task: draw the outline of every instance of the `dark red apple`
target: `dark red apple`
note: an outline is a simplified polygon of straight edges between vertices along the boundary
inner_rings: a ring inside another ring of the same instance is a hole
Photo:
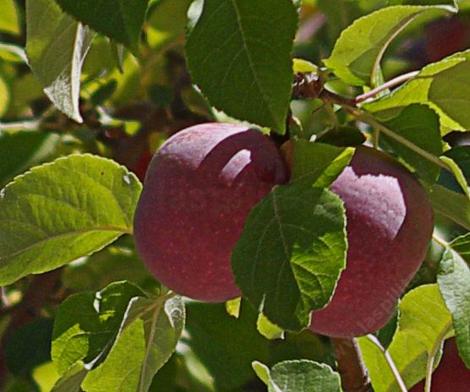
[[[210,123],[190,127],[172,136],[153,157],[145,178],[144,187],[135,216],[135,239],[138,252],[149,269],[161,283],[178,293],[198,300],[220,302],[236,297],[241,293],[234,282],[231,269],[231,252],[242,232],[246,218],[253,206],[272,190],[272,186],[287,181],[287,170],[281,156],[273,142],[257,130],[250,129],[245,126],[230,124]]]
[[[332,185],[330,189],[343,199],[346,208],[348,248],[346,269],[342,273],[331,301],[325,308],[312,313],[311,330],[321,334],[338,337],[351,337],[364,335],[382,328],[392,316],[398,299],[416,272],[424,258],[433,230],[433,217],[431,205],[423,188],[410,172],[383,153],[367,147],[359,147],[350,163]]]
[[[431,387],[431,392],[466,392],[470,391],[470,369],[466,368],[465,364],[459,356],[458,350],[454,339],[451,339],[445,342],[442,359],[432,376]],[[424,392],[425,381],[423,381],[411,388],[410,392]]]
[[[457,52],[467,49],[470,42],[470,28],[469,24],[464,22],[464,19],[454,16],[455,17],[437,20],[426,27],[425,41],[427,58],[429,62],[435,62],[440,60]]]

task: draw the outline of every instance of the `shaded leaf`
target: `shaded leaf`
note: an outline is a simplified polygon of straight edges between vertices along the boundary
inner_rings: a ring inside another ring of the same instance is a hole
[[[151,47],[157,50],[163,47],[163,45],[172,41],[179,37],[184,35],[185,29],[187,22],[187,12],[192,0],[181,0],[177,1],[171,0],[160,0],[154,6],[147,22],[148,26],[146,31],[147,39]]]
[[[362,145],[366,141],[366,137],[360,130],[355,127],[346,126],[342,126],[330,130],[324,134],[320,136],[315,140],[316,142],[329,144],[340,147],[344,147],[357,146]]]
[[[343,30],[344,30],[356,19],[362,15],[358,1],[340,0],[333,1],[329,0],[315,0],[322,13],[326,15],[328,22],[325,27],[328,34],[329,49],[331,49]]]
[[[434,111],[423,105],[410,105],[405,108],[395,117],[385,122],[385,125],[391,129],[397,134],[411,142],[417,146],[437,157],[442,154],[442,144],[440,134],[439,118]],[[381,140],[385,142],[404,162],[408,166],[422,178],[431,184],[436,182],[440,172],[440,168],[435,164],[425,159],[409,148],[385,135],[381,135]]]
[[[28,132],[16,132],[11,134],[5,133],[0,133],[0,156],[8,158],[0,160],[0,186],[4,185],[16,175],[47,158],[54,150],[59,140],[58,135],[44,132]]]
[[[470,146],[457,146],[445,152],[441,159],[448,163],[453,173],[446,171],[442,171],[439,181],[441,185],[444,185],[452,190],[464,193],[469,196],[470,191],[469,187],[470,179]]]
[[[148,4],[148,0],[117,0],[112,2],[105,0],[56,0],[63,10],[84,24],[90,26],[93,30],[103,34],[126,46],[135,53],[137,53],[140,36]]]
[[[182,337],[179,347],[179,352],[186,356],[189,349],[198,360],[203,369],[196,371],[202,375],[205,371],[212,378],[215,390],[241,390],[242,386],[252,378],[253,374],[250,365],[254,359],[267,360],[268,356],[268,341],[259,334],[256,328],[257,313],[247,302],[242,301],[238,319],[228,315],[223,304],[208,304],[193,302],[187,303],[187,319],[186,332]]]
[[[467,180],[467,182],[470,182],[470,146],[457,146],[445,152],[445,156],[450,157],[454,162],[458,164],[463,174]]]
[[[464,174],[462,170],[458,164],[452,159],[447,156],[441,156],[440,158],[447,166],[450,170],[458,185],[458,189],[464,193],[469,200],[470,198],[470,189],[468,183]]]
[[[12,374],[28,378],[32,373],[35,367],[50,361],[50,353],[52,329],[52,320],[48,318],[36,318],[31,322],[19,328],[10,336],[5,341],[4,352],[6,363]],[[34,350],[30,349],[34,346]]]
[[[138,257],[135,252],[134,248],[120,241],[120,243],[109,246],[85,259],[81,259],[66,266],[62,275],[62,282],[65,288],[70,289],[76,292],[88,290],[96,291],[115,281],[128,280],[137,284],[141,287],[145,288],[151,284],[155,284],[155,280]]]
[[[246,222],[244,230],[232,254],[232,266],[237,284],[241,289],[243,294],[273,322],[284,329],[299,330],[308,325],[310,310],[321,308],[329,301],[341,271],[345,267],[346,246],[344,208],[341,199],[326,189],[313,188],[309,183],[295,183],[290,185],[277,187],[252,210]]]
[[[454,192],[440,185],[433,185],[428,193],[434,210],[461,226],[470,231],[470,200],[465,195]]]
[[[350,148],[342,148],[320,143],[313,143],[302,140],[297,140],[293,142],[293,169],[291,182],[300,183],[307,183],[314,184],[318,187],[325,187],[331,184],[351,160],[354,150]]]

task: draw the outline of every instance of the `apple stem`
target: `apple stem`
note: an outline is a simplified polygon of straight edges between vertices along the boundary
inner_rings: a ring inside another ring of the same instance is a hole
[[[426,373],[425,386],[424,391],[427,392],[431,392],[432,376],[434,365],[435,359],[435,355],[431,355],[428,359],[426,369]]]
[[[360,352],[359,348],[355,339],[339,338],[331,338],[335,353],[339,372],[341,376],[343,388],[345,392],[367,392],[372,391],[369,377]]]
[[[384,348],[380,342],[377,337],[371,334],[367,334],[367,339],[372,342],[375,346],[379,348],[383,355],[399,387],[402,392],[408,392],[406,385],[397,368],[389,352]]]
[[[363,94],[356,96],[355,101],[358,104],[373,98],[380,93],[391,88],[410,80],[414,78],[418,75],[420,71],[411,71],[413,72],[406,73],[398,76],[369,91]]]
[[[440,334],[438,338],[436,343],[434,343],[430,352],[429,351],[426,367],[426,374],[425,385],[424,392],[431,392],[432,376],[433,371],[436,357],[444,341],[446,336],[452,329],[452,322],[449,322],[444,330]]]
[[[432,239],[439,245],[443,248],[445,249],[449,248],[450,244],[448,242],[441,238],[435,233],[433,233]]]

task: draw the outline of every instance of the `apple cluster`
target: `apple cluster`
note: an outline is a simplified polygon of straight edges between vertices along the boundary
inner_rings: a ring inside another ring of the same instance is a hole
[[[143,191],[135,214],[135,239],[138,252],[149,269],[160,282],[177,293],[200,301],[221,302],[240,296],[240,292],[234,281],[231,266],[232,251],[243,230],[246,218],[254,206],[276,186],[289,182],[289,169],[276,146],[269,137],[254,129],[241,125],[214,123],[207,123],[188,128],[170,137],[153,157],[146,174]],[[346,210],[348,250],[346,268],[342,273],[330,302],[323,309],[312,312],[311,330],[325,335],[346,337],[359,336],[378,330],[386,324],[393,314],[398,299],[422,262],[433,231],[432,208],[421,185],[410,172],[384,153],[368,147],[358,147],[350,163],[329,188],[343,200]]]

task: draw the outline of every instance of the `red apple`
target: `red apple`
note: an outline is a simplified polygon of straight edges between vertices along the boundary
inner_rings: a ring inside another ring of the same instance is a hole
[[[168,139],[152,159],[145,178],[144,187],[135,216],[135,239],[138,252],[149,269],[161,283],[178,293],[198,300],[220,302],[236,297],[241,293],[234,282],[231,267],[231,252],[242,232],[246,218],[253,206],[261,200],[274,186],[287,181],[287,170],[279,152],[273,142],[261,133],[241,125],[210,123],[187,128]]]
[[[312,313],[311,330],[321,334],[338,337],[351,337],[364,335],[382,328],[392,316],[398,299],[416,272],[424,258],[433,230],[433,217],[431,205],[423,188],[410,172],[383,153],[367,147],[359,147],[350,163],[332,185],[331,189],[343,200],[346,209],[348,248],[346,269],[342,273],[331,301],[325,308]]]
[[[470,42],[470,26],[460,18],[455,16],[453,18],[441,19],[430,24],[426,29],[425,41],[427,58],[429,62],[436,62],[456,52],[466,50]]]

